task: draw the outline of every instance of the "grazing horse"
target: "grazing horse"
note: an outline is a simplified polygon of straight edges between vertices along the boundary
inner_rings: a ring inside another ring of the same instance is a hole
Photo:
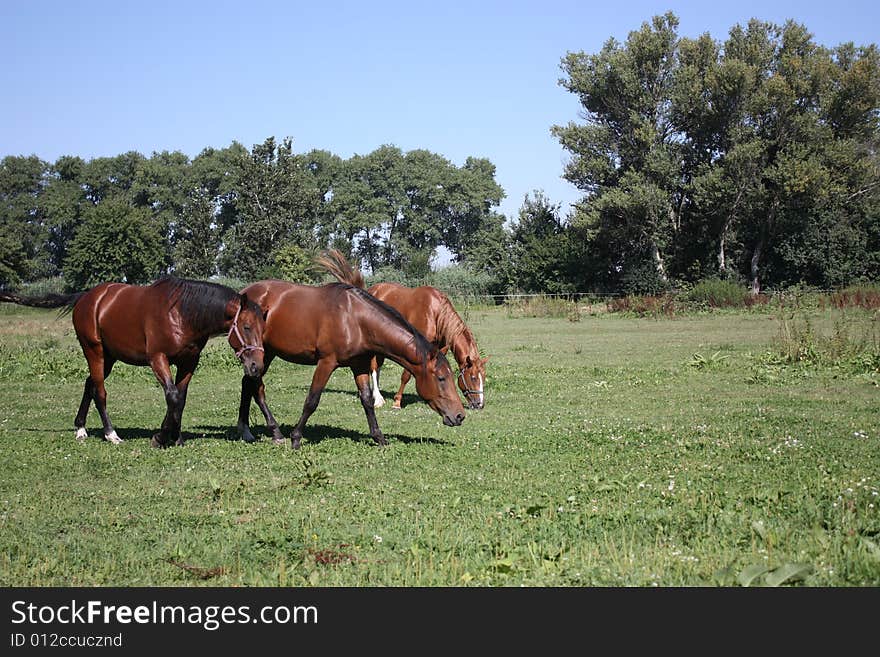
[[[103,423],[105,439],[115,444],[122,443],[107,414],[105,381],[116,361],[138,366],[150,366],[165,394],[167,411],[159,432],[152,437],[151,444],[155,447],[166,447],[174,441],[182,446],[181,421],[189,384],[208,339],[224,333],[243,366],[246,377],[259,377],[263,369],[263,347],[264,317],[259,307],[245,295],[225,286],[206,282],[167,277],[146,286],[109,282],[100,284],[85,292],[37,297],[25,297],[6,292],[0,293],[0,301],[41,308],[64,308],[63,312],[72,312],[74,329],[88,364],[89,374],[85,381],[82,400],[75,418],[76,438],[81,441],[87,437],[85,423],[90,403],[94,402]],[[172,378],[171,365],[177,366],[176,375]]]
[[[384,282],[369,287],[368,292],[397,310],[422,334],[445,353],[450,349],[459,367],[457,383],[472,410],[484,408],[485,365],[489,358],[481,358],[473,333],[461,318],[448,298],[442,291],[430,286],[411,288],[396,283]],[[364,276],[337,250],[329,250],[316,260],[316,264],[342,282],[365,288]],[[371,382],[375,407],[383,406],[384,402],[378,383],[379,371],[384,361],[382,355],[377,355],[371,367]],[[403,370],[400,386],[394,398],[393,408],[401,408],[404,389],[411,377],[410,372]]]
[[[377,444],[386,445],[386,440],[377,423],[369,386],[371,358],[377,353],[391,359],[413,374],[419,395],[440,415],[447,426],[459,426],[466,414],[455,389],[454,376],[445,355],[433,346],[394,309],[370,295],[363,288],[340,283],[318,286],[302,285],[276,280],[265,280],[250,285],[241,292],[259,304],[267,316],[263,344],[265,350],[264,373],[276,356],[290,362],[316,366],[301,416],[291,434],[291,447],[298,450],[307,420],[317,408],[321,395],[333,371],[342,365],[351,369],[368,422],[370,434]],[[244,377],[238,423],[240,435],[247,443],[256,440],[248,426],[250,402],[255,398],[277,445],[286,442],[266,402],[264,380]]]
[[[485,365],[489,358],[481,358],[474,335],[455,310],[447,296],[439,290],[428,285],[412,288],[391,282],[381,282],[367,289],[370,294],[394,307],[430,341],[445,351],[450,350],[459,366],[457,382],[471,409],[480,409],[484,408],[484,388],[486,380]],[[385,404],[377,380],[384,359],[378,355],[371,373],[372,377],[374,404],[378,406]],[[403,371],[400,386],[394,397],[393,408],[401,408],[404,389],[410,378],[409,372]]]

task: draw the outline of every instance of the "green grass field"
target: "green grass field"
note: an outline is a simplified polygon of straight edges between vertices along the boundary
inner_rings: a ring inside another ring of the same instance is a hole
[[[489,360],[486,407],[451,429],[418,398],[411,382],[403,411],[380,408],[376,414],[390,444],[383,449],[372,444],[349,370],[337,370],[307,428],[301,451],[272,445],[256,405],[250,421],[263,440],[251,446],[234,439],[241,370],[222,337],[211,340],[192,383],[183,420],[185,447],[155,450],[148,444],[164,413],[164,399],[149,369],[118,364],[108,381],[108,410],[125,444],[104,443],[94,406],[88,417],[89,440],[77,443],[72,423],[86,370],[67,316],[57,320],[55,311],[0,307],[0,382],[5,395],[0,421],[0,576],[5,586],[810,586],[880,586],[880,423],[875,315],[850,312],[843,337],[868,336],[868,346],[834,358],[810,358],[809,349],[841,338],[841,319],[829,311],[803,310],[802,358],[784,358],[787,325],[773,309],[655,319],[581,313],[579,320],[514,316],[503,310],[471,310],[464,314]],[[313,369],[276,361],[266,378],[268,401],[287,436],[299,415]],[[383,372],[382,389],[388,399],[398,384],[400,369],[391,363]]]

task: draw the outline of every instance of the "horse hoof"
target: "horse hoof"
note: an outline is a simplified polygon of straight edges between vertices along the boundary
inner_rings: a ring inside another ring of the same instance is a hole
[[[76,430],[75,438],[80,442],[84,442],[88,435],[86,429],[83,427],[81,427]]]
[[[247,443],[252,443],[257,441],[257,439],[250,430],[248,426],[240,422],[239,421],[238,428],[238,432],[242,440]]]
[[[152,447],[157,448],[164,448],[168,446],[164,442],[160,440],[160,434],[154,434],[151,439],[150,443]]]
[[[278,445],[282,445],[286,444],[287,440],[288,439],[282,438],[273,438],[273,444]]]
[[[118,435],[115,430],[110,433],[105,435],[105,440],[106,440],[114,444],[121,444],[123,441]]]

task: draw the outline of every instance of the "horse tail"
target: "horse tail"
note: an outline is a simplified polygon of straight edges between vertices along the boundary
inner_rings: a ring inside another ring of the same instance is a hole
[[[69,312],[74,307],[76,303],[86,292],[79,292],[67,294],[48,294],[41,297],[31,297],[23,296],[10,292],[2,291],[0,294],[0,302],[7,302],[25,306],[41,308],[63,308],[65,312]]]
[[[323,252],[320,256],[315,259],[315,265],[331,274],[340,282],[366,289],[364,276],[341,252],[336,249],[331,249]]]

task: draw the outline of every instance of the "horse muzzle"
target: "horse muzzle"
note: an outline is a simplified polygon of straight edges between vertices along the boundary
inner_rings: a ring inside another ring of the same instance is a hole
[[[443,421],[444,425],[449,426],[460,426],[465,419],[465,415],[462,413],[457,413],[454,417],[447,414],[443,414]]]

